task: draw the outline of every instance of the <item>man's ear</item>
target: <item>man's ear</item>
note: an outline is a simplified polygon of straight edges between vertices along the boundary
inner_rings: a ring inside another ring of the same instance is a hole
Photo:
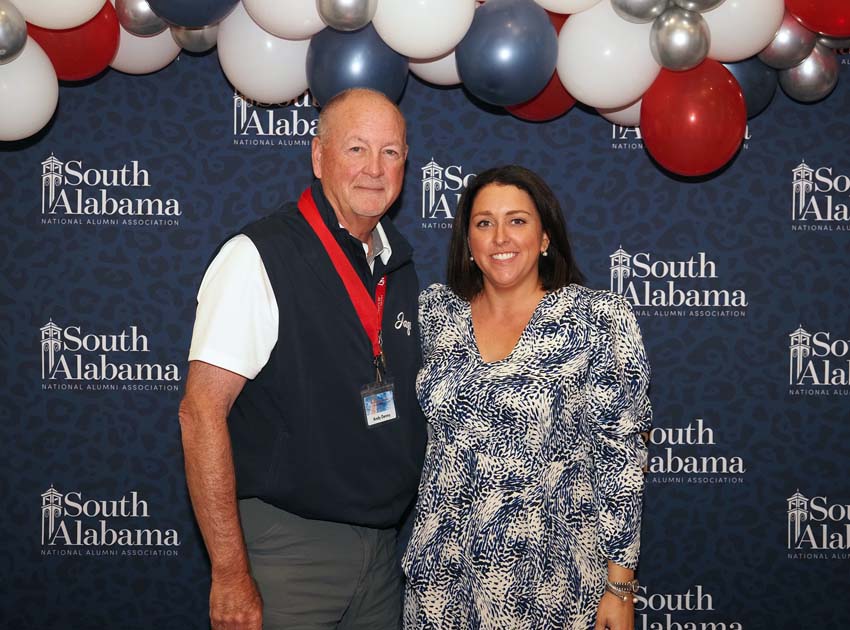
[[[312,141],[311,150],[312,167],[314,175],[317,179],[321,179],[321,168],[322,146],[320,138],[314,137]]]

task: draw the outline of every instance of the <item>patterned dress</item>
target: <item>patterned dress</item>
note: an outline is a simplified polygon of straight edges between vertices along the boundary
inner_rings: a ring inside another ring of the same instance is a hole
[[[482,360],[475,341],[469,304],[442,285],[432,285],[419,296],[424,364],[417,378],[417,393],[431,430],[419,492],[415,525],[402,565],[407,576],[404,629],[510,630],[593,629],[597,607],[604,590],[608,559],[631,569],[637,565],[646,449],[638,432],[649,430],[651,413],[647,392],[649,370],[636,321],[627,302],[620,295],[570,285],[544,296],[509,357],[488,364]]]

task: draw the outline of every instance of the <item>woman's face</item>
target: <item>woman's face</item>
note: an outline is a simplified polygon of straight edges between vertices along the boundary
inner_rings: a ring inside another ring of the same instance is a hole
[[[511,289],[527,285],[534,288],[539,287],[538,266],[538,256],[549,246],[549,239],[543,230],[539,214],[530,195],[514,185],[487,184],[479,191],[471,208],[468,244],[475,263],[483,273],[485,286],[500,289]]]

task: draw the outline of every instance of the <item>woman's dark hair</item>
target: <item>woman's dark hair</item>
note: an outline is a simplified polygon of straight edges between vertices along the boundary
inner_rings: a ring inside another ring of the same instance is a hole
[[[488,185],[514,186],[526,192],[532,199],[540,217],[543,231],[549,236],[548,255],[538,257],[538,272],[545,291],[553,291],[571,283],[582,284],[585,279],[575,263],[560,206],[553,192],[537,174],[523,167],[515,165],[506,165],[486,170],[476,176],[468,185],[460,199],[453,225],[449,251],[447,275],[447,284],[458,296],[470,301],[483,289],[483,275],[479,268],[470,258],[470,250],[468,244],[471,210],[478,193]]]

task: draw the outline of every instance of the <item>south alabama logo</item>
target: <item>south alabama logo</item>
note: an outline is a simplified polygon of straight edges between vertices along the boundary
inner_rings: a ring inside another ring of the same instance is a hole
[[[89,381],[180,381],[179,367],[172,363],[165,364],[146,361],[126,360],[133,355],[149,353],[148,337],[140,333],[138,326],[134,325],[117,333],[101,334],[86,332],[78,325],[60,326],[51,320],[40,329],[42,378],[45,389],[52,382],[74,382],[78,384]]]
[[[422,227],[426,228],[435,227],[451,228],[461,194],[475,174],[471,173],[464,174],[463,167],[459,165],[450,165],[443,167],[432,158],[428,164],[421,168],[422,174],[421,186],[422,190],[421,218],[423,219]]]
[[[648,251],[630,254],[621,247],[610,256],[610,287],[612,291],[621,294],[635,307],[651,308],[656,307],[727,309],[741,309],[748,306],[745,290],[718,287],[716,265],[703,251],[682,260],[656,260]],[[683,311],[669,311],[668,315],[693,314]],[[716,311],[697,311],[697,314],[714,315]]]
[[[809,231],[817,230],[832,231],[850,231],[850,209],[848,202],[850,187],[850,176],[843,174],[835,174],[832,167],[824,166],[812,168],[803,161],[792,171],[792,213],[793,229]]]
[[[60,492],[52,485],[41,496],[41,535],[42,555],[117,555],[117,550],[110,553],[84,553],[78,548],[154,547],[177,548],[181,543],[178,532],[172,528],[149,527],[150,511],[148,502],[141,498],[137,491],[132,491],[118,499],[88,499],[79,491]],[[126,555],[176,555],[176,550],[170,553],[144,554],[135,553]]]
[[[98,218],[108,223],[134,225],[178,225],[177,218],[181,216],[180,204],[177,199],[153,197],[145,194],[151,187],[150,173],[134,160],[112,169],[87,168],[81,160],[60,161],[52,153],[42,164],[42,200],[41,209],[44,223],[58,223],[61,218],[63,223],[82,223],[82,219]],[[160,219],[152,222],[151,217]]]
[[[788,556],[795,559],[814,558],[822,559],[829,558],[850,558],[850,505],[832,502],[825,496],[806,497],[798,490],[787,499],[787,547],[790,552]]]
[[[316,109],[317,105],[308,91],[298,98],[274,108],[262,107],[259,103],[245,98],[238,93],[234,93],[233,102],[233,145],[309,146],[313,137],[317,135],[318,115]]]
[[[809,332],[800,325],[797,330],[789,334],[789,385],[799,388],[831,388],[850,385],[850,341],[835,337],[828,331]],[[821,393],[850,394],[850,389],[819,389],[811,393]],[[792,393],[808,393],[808,391],[791,389]]]

